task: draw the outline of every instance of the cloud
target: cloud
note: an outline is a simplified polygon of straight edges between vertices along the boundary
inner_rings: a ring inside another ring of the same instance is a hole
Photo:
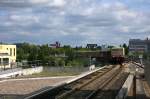
[[[46,43],[53,42],[57,40],[67,44],[80,45],[88,43],[97,43],[101,44],[106,43],[118,44],[122,43],[127,42],[129,38],[133,37],[140,37],[140,38],[148,36],[150,32],[150,19],[149,21],[150,13],[145,11],[145,7],[138,10],[136,6],[134,6],[135,2],[131,1],[126,2],[122,1],[118,2],[117,0],[110,0],[108,3],[108,0],[12,0],[1,0],[0,3],[0,32],[1,40],[8,42],[13,42],[26,41],[38,43]],[[6,39],[6,34],[11,37]],[[140,5],[145,5],[144,2]],[[135,3],[142,2],[139,1]]]
[[[47,3],[50,1],[48,0],[27,0],[27,2],[34,4]]]
[[[65,1],[63,0],[53,0],[53,1],[52,5],[57,6],[64,6],[65,5]],[[51,5],[51,4],[50,3],[50,5]]]

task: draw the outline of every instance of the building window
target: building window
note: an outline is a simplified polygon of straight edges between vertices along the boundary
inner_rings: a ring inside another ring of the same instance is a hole
[[[14,57],[16,55],[16,51],[14,47]]]
[[[12,56],[12,48],[10,48],[10,56]]]
[[[2,59],[0,57],[0,65],[2,65]]]
[[[3,58],[3,65],[9,65],[9,58]]]

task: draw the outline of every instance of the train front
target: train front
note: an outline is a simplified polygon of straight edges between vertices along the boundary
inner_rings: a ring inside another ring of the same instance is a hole
[[[115,48],[111,49],[111,62],[114,64],[118,64],[122,65],[122,64],[125,60],[125,52],[124,48]]]

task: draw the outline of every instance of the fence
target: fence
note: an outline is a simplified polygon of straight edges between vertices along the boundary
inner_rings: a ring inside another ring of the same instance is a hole
[[[61,72],[68,72],[79,73],[84,72],[89,70],[89,67],[44,67],[44,70],[42,71],[51,72],[56,72],[54,73]]]

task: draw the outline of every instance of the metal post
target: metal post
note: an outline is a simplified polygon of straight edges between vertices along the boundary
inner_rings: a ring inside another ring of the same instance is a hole
[[[91,60],[91,55],[90,58],[90,67],[92,65]]]

